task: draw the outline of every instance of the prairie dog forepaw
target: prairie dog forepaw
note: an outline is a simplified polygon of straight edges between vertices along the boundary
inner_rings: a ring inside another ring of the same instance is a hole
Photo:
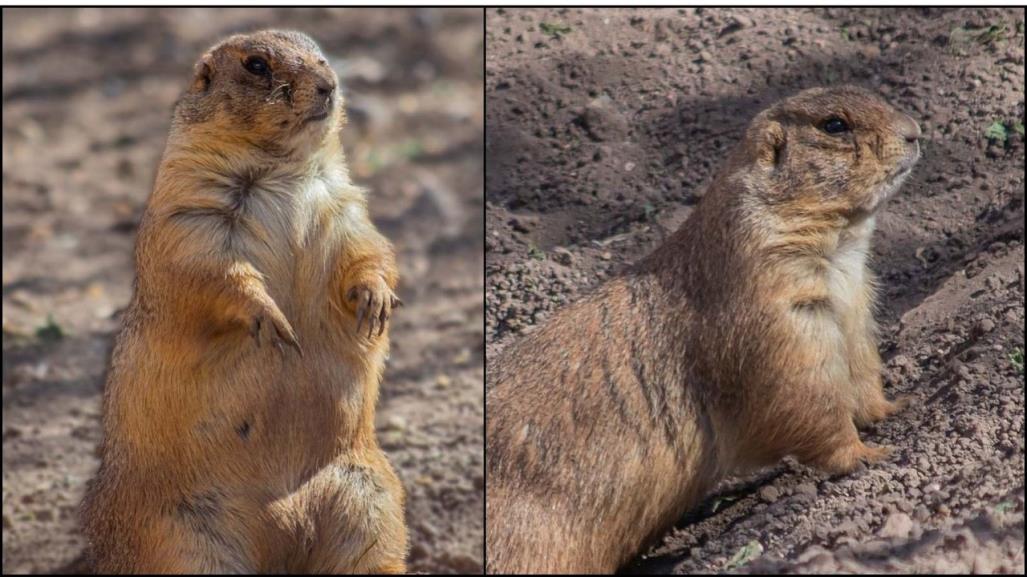
[[[353,308],[356,315],[356,334],[363,334],[362,328],[366,319],[367,326],[367,339],[382,335],[394,308],[402,307],[402,302],[392,291],[384,281],[380,280],[376,282],[358,284],[347,291],[346,298]]]
[[[886,400],[882,395],[880,400],[870,404],[855,413],[854,418],[857,427],[862,428],[882,420],[905,409],[913,399],[913,395],[902,395],[891,401]]]
[[[859,468],[862,463],[871,464],[887,459],[893,452],[892,447],[870,447],[859,441],[840,448],[824,458],[811,464],[824,471],[833,474],[842,474],[851,472]]]
[[[283,342],[294,349],[302,356],[302,351],[298,343],[295,332],[285,316],[278,307],[262,309],[254,315],[251,327],[251,334],[258,346],[262,346],[264,340],[268,340],[280,349]],[[264,337],[265,328],[269,333],[269,337]]]

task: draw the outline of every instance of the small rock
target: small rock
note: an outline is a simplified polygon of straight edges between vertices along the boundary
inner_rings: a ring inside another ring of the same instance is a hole
[[[386,420],[385,427],[386,430],[401,431],[406,430],[407,424],[404,418],[398,415],[392,415]]]
[[[995,323],[990,319],[985,318],[977,324],[977,329],[980,334],[984,334],[989,333],[995,329]]]
[[[514,231],[522,233],[529,233],[528,223],[516,217],[512,217],[509,221],[510,225]]]
[[[802,483],[795,487],[794,492],[798,494],[810,496],[815,496],[819,493],[816,487],[813,483]]]
[[[625,140],[630,129],[627,119],[621,114],[610,97],[604,94],[590,102],[579,116],[579,122],[593,140],[600,142],[607,141],[617,142]]]
[[[574,256],[569,250],[563,247],[557,247],[553,250],[554,256],[554,261],[565,266],[569,266],[573,264]]]
[[[780,491],[776,488],[772,486],[763,486],[759,491],[759,495],[762,500],[768,503],[773,503],[777,501],[780,496]]]
[[[893,513],[888,517],[878,534],[883,538],[899,538],[904,539],[908,537],[913,527],[913,522],[909,515],[902,513]]]

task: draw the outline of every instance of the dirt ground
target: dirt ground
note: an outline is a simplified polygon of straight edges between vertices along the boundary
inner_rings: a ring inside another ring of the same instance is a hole
[[[887,393],[914,395],[913,407],[868,431],[869,442],[895,446],[896,457],[859,473],[832,478],[789,461],[746,478],[730,479],[623,572],[989,572],[1024,573],[1024,14],[1022,10],[746,9],[491,9],[486,11],[486,350],[490,357],[561,305],[654,248],[687,217],[709,179],[751,118],[770,103],[806,87],[851,82],[872,88],[921,122],[925,134],[923,157],[911,178],[879,218],[872,265],[881,280],[882,349]]]
[[[318,40],[341,74],[350,120],[344,139],[354,181],[369,188],[372,218],[397,247],[402,278],[400,295],[407,305],[393,318],[392,348],[378,412],[379,438],[407,488],[412,571],[481,573],[483,542],[483,136],[483,15],[480,9],[419,10],[251,9],[238,10],[4,9],[3,26],[3,571],[22,573],[75,569],[85,542],[76,527],[76,507],[97,464],[101,389],[106,361],[122,308],[128,303],[133,275],[131,254],[136,225],[152,182],[167,132],[172,102],[187,84],[193,63],[206,47],[227,34],[273,26],[303,30]]]

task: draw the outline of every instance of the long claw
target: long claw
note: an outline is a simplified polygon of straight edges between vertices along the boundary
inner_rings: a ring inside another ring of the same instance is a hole
[[[279,338],[279,340],[275,343],[279,350],[282,351],[281,342],[282,342],[296,350],[298,354],[302,357],[302,351],[296,339],[292,334],[284,333],[276,327],[276,332]]]
[[[359,335],[361,328],[365,319],[368,315],[372,296],[368,290],[367,295],[367,300],[359,305],[358,306],[358,312],[359,312],[357,320],[356,331]]]
[[[260,337],[262,321],[261,323],[261,317],[257,316],[252,324],[250,333],[256,344],[259,348],[261,345],[261,341]]]
[[[356,331],[359,333],[362,325],[366,310],[362,305],[358,310],[358,314],[356,327]]]

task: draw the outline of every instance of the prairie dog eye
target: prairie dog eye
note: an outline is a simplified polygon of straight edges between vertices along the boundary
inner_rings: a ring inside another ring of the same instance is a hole
[[[833,135],[841,134],[850,131],[851,129],[848,123],[842,119],[837,117],[830,117],[822,123],[820,127],[825,133]]]
[[[263,76],[269,72],[269,66],[267,62],[264,58],[257,56],[252,56],[247,58],[244,64],[245,69],[251,73],[256,75]]]

